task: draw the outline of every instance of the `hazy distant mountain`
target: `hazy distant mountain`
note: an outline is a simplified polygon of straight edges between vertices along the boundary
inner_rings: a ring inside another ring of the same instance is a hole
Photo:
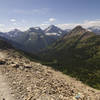
[[[33,28],[35,27],[28,29],[30,30],[25,31],[22,37],[24,40],[23,39],[24,43],[23,41],[25,48],[26,49],[28,50],[26,51],[32,52],[36,52],[44,48],[48,45],[46,41],[44,32],[39,28]]]
[[[20,41],[19,42],[20,38],[24,32],[21,31],[17,29],[15,29],[10,31],[5,33],[5,37],[8,39],[12,40],[19,43]]]
[[[17,43],[17,48],[19,43],[19,49],[21,44],[21,48],[24,48],[22,49],[28,52],[32,52],[31,53],[37,52],[45,48],[53,43],[58,39],[63,36],[63,35],[67,33],[67,31],[63,31],[63,30],[53,25],[52,25],[50,26],[44,30],[43,30],[39,27],[32,27],[28,29],[29,30],[23,32],[17,29],[15,29],[11,31],[7,32],[4,34],[3,33],[3,37],[7,38],[7,39],[12,41],[15,45],[15,47]]]
[[[93,27],[89,27],[88,29],[97,34],[100,35],[100,26],[91,26]]]
[[[44,31],[39,27],[30,27],[32,28],[28,28],[30,29],[26,31],[28,32],[32,32],[37,33],[40,35],[44,33]]]
[[[23,32],[17,29],[15,29],[13,30],[6,33],[6,34],[11,37],[15,37],[21,34],[22,32],[23,34]]]
[[[0,37],[5,37],[6,34],[4,32],[0,32]]]
[[[13,48],[11,44],[7,41],[6,40],[6,39],[0,36],[0,48],[1,50],[6,49],[7,50],[9,48]],[[0,33],[1,35],[1,31]]]
[[[11,40],[13,37],[13,41],[18,43],[23,46],[23,50],[25,50],[25,51],[33,53],[38,51],[43,48],[45,48],[46,44],[47,46],[44,33],[40,28],[36,27],[31,27],[33,28],[29,28],[27,31],[23,32],[19,31],[9,32],[10,33],[14,33],[12,34],[11,35]]]

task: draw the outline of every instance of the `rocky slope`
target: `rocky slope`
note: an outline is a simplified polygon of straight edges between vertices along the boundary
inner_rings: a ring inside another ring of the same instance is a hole
[[[11,94],[15,99],[13,100],[100,100],[100,91],[93,89],[83,84],[79,81],[66,75],[64,75],[60,72],[55,70],[50,67],[42,65],[39,63],[38,63],[31,61],[27,58],[26,58],[19,53],[12,49],[0,49],[0,55],[4,55],[6,55],[2,57],[0,56],[0,71],[3,77],[4,76],[5,76],[6,84],[8,84],[10,86]],[[5,96],[3,100],[10,100]]]

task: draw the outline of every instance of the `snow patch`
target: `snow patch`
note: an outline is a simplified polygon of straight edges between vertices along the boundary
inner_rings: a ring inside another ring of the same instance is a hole
[[[39,30],[41,28],[37,27],[34,27],[34,29]]]
[[[59,36],[61,34],[55,33],[46,33],[46,35],[55,35]]]

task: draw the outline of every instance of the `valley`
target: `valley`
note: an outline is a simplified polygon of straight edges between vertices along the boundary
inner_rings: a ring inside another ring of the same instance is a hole
[[[4,94],[5,93],[10,90],[7,90],[7,84],[10,88],[11,92],[6,95],[3,95],[3,98],[5,98],[5,100],[35,100],[33,99],[40,100],[77,100],[77,98],[80,100],[99,100],[100,98],[100,91],[94,89],[88,86],[83,84],[82,82],[78,81],[74,78],[68,77],[70,76],[65,75],[58,71],[56,71],[52,68],[49,66],[45,66],[39,63],[38,63],[31,61],[16,51],[12,49],[7,49],[9,50],[4,49],[6,50],[0,50],[0,54],[6,55],[0,60],[0,62],[6,62],[0,64],[0,72],[2,73],[2,77],[5,76],[6,83],[2,86],[5,86],[5,89],[3,89]],[[0,81],[2,85],[4,81],[1,81],[1,77],[0,80]],[[12,95],[13,99],[12,99],[8,97]],[[2,87],[0,87],[0,91]]]

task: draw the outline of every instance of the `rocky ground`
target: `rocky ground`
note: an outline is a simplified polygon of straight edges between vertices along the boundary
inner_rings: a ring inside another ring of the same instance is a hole
[[[1,50],[0,53],[0,71],[2,75],[1,77],[5,77],[5,81],[1,81],[0,79],[0,86],[2,83],[3,82],[7,82],[5,83],[9,86],[2,90],[4,91],[8,91],[8,96],[9,94],[13,99],[14,100],[100,100],[100,91],[89,87],[83,84],[79,81],[66,75],[64,75],[60,72],[56,71],[50,67],[45,66],[35,62],[33,62],[26,58],[21,55],[15,51],[13,50]],[[1,98],[0,100],[10,100],[5,94],[4,96],[6,96]],[[8,89],[6,88],[11,87]],[[11,92],[9,92],[10,89]],[[3,86],[5,87],[5,85]],[[0,88],[1,90],[1,87]]]

